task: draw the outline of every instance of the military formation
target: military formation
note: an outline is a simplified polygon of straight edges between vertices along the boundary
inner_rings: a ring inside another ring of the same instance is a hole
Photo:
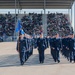
[[[19,53],[20,61],[21,65],[25,65],[24,64],[33,53],[33,49],[36,48],[37,48],[39,55],[39,61],[40,63],[44,63],[45,56],[44,53],[47,48],[51,48],[50,49],[51,52],[50,52],[54,60],[54,62],[60,63],[60,53],[70,62],[72,62],[72,60],[75,64],[75,41],[73,33],[72,33],[68,35],[66,35],[61,38],[58,33],[56,33],[51,36],[43,37],[43,33],[40,33],[38,38],[36,37],[37,38],[30,37],[32,36],[27,37],[26,34],[22,35],[20,33],[19,38],[17,44],[17,50]]]
[[[59,63],[60,61],[60,52],[68,61],[72,62],[72,60],[75,64],[75,42],[74,35],[75,34],[71,33],[68,35],[63,36],[65,37],[60,38],[58,33],[53,36],[49,38],[49,41],[51,50],[51,54],[54,60],[54,61]]]
[[[67,60],[71,62],[74,61],[75,64],[75,42],[74,35],[72,34],[71,34],[67,36],[66,34],[66,36],[62,38],[62,51],[61,49],[62,55],[64,55],[65,58],[67,58]]]
[[[25,65],[24,64],[33,53],[33,41],[32,37],[30,37],[28,36],[27,38],[26,34],[22,35],[20,31],[18,42],[17,40],[17,51],[19,52],[19,56],[21,65]]]

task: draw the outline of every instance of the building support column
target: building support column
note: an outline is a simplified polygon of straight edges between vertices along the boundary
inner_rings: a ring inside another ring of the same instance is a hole
[[[16,0],[15,1],[15,31],[17,26],[16,23],[16,19],[17,21],[16,14],[16,10],[17,12],[16,7]],[[17,39],[16,30],[14,33],[14,41]]]
[[[43,21],[43,33],[45,37],[47,34],[47,20],[46,9],[46,0],[44,0],[44,10]]]
[[[74,36],[75,34],[75,0],[74,2]]]

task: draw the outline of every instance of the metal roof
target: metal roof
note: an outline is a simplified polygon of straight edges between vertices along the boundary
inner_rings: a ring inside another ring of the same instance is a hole
[[[44,1],[45,1],[46,9],[57,9],[55,8],[60,9],[70,9],[74,1],[74,0],[16,0],[16,8],[25,9],[43,9],[44,7]],[[15,0],[0,0],[0,9],[14,9],[15,7]]]

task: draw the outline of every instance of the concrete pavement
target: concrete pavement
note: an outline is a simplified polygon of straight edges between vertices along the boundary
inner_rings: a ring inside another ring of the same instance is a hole
[[[25,66],[20,66],[19,58],[18,53],[16,50],[16,42],[3,42],[5,43],[0,43],[0,75],[25,75],[23,74],[28,75],[75,75],[75,64],[73,63],[69,63],[61,54],[61,62],[59,64],[54,62],[54,61],[50,53],[50,51],[48,48],[45,52],[45,63],[44,64],[40,64],[38,58],[39,60],[38,55],[38,53],[36,49],[35,49],[33,54],[24,65]]]

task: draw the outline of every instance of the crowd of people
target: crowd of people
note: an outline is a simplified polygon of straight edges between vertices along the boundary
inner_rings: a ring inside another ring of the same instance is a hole
[[[21,65],[25,65],[24,64],[33,53],[33,44],[34,46],[33,38],[31,36],[27,36],[26,34],[23,35],[20,30],[19,37],[19,38],[17,42],[17,48],[16,48],[19,53],[20,61]]]
[[[55,33],[57,32],[61,35],[60,36],[68,35],[71,31],[72,34],[73,30],[73,29],[69,20],[69,19],[68,15],[67,15],[60,13],[51,13],[47,15],[47,22],[48,28],[47,26],[48,35],[50,36]]]
[[[7,14],[5,14],[6,19],[5,22],[6,22],[5,25],[5,34],[8,36],[13,36],[14,35],[15,27],[16,26],[15,23],[15,15],[14,17],[9,13]],[[17,16],[16,14],[16,18],[17,20]]]
[[[4,41],[3,40],[2,37],[5,30],[4,27],[5,29],[5,22],[6,24],[5,19],[6,19],[1,13],[0,18],[0,42]]]
[[[27,14],[29,15],[25,15],[24,18],[23,16],[21,20],[23,29],[27,34],[31,35],[36,34],[36,35],[39,34],[42,27],[40,26],[44,25],[42,23],[42,14],[32,13]]]
[[[72,33],[68,33],[70,34],[63,36],[65,37],[60,38],[59,34],[58,33],[56,34],[52,37],[49,38],[50,45],[52,57],[53,57],[54,61],[59,63],[60,61],[60,53],[58,52],[61,52],[64,57],[67,58],[68,61],[72,62],[72,60],[75,64],[75,50],[74,46],[75,48],[75,43],[74,34]]]
[[[64,57],[68,59],[67,60],[71,62],[74,61],[75,63],[75,44],[74,44],[75,42],[73,29],[67,16],[67,15],[60,13],[53,13],[47,14],[47,36],[44,36],[43,38],[43,31],[42,27],[43,23],[42,14],[32,13],[28,13],[30,14],[25,14],[21,19],[21,23],[23,31],[24,29],[25,34],[22,35],[21,31],[19,34],[19,38],[17,44],[17,50],[19,53],[21,65],[25,65],[24,64],[33,53],[33,49],[36,48],[38,49],[39,57],[39,61],[40,63],[44,63],[44,52],[50,45],[51,52],[52,58],[53,56],[54,61],[60,63],[60,51]],[[2,37],[4,33],[5,34],[8,36],[13,36],[13,35],[15,31],[15,16],[13,17],[10,13],[10,11],[8,14],[2,15],[1,13],[0,18],[0,41],[3,41]],[[18,15],[16,15],[16,21],[17,23],[17,19]],[[38,36],[38,37],[36,36],[37,34]]]
[[[36,48],[37,48],[39,56],[39,61],[40,63],[44,63],[45,56],[44,51],[45,53],[45,49],[46,51],[48,47],[48,50],[50,47],[50,53],[52,56],[54,60],[54,62],[58,63],[62,62],[60,61],[61,57],[60,59],[60,52],[71,64],[72,60],[75,64],[75,42],[74,33],[68,33],[70,34],[63,36],[65,37],[60,37],[59,33],[52,34],[52,36],[47,37],[49,36],[44,37],[42,32],[41,31],[38,38],[35,38],[31,36],[27,37],[26,34],[26,33],[22,35],[21,33],[20,38],[20,39],[17,44],[17,48],[18,52],[19,52],[21,65],[24,65],[25,61],[29,58],[29,56],[33,54],[33,49]],[[26,43],[26,40],[31,40],[31,42],[29,42],[27,41]],[[28,44],[28,48],[27,46]]]
[[[36,48],[38,48],[39,55],[39,59],[40,63],[44,63],[44,51],[47,47],[48,49],[48,39],[44,39],[43,36],[43,34],[41,33],[39,34],[39,38],[36,38],[35,40],[35,38],[31,36],[27,36],[26,32],[25,34],[20,33],[22,32],[20,30],[19,37],[19,38],[17,42],[17,51],[19,52],[20,60],[21,65],[25,65],[24,64],[27,60],[33,53],[33,49]]]
[[[4,35],[9,36],[13,36],[15,31],[15,16],[12,16],[9,11],[8,14],[3,14],[5,15],[0,14],[0,41],[3,41],[3,37]],[[16,18],[17,20],[17,16],[16,14]]]
[[[48,13],[47,16],[47,35],[49,36],[53,36],[51,35],[57,32],[60,33],[58,34],[62,36],[69,35],[67,34],[71,32],[72,34],[73,30],[73,29],[68,18],[70,18],[68,16],[62,13]],[[39,35],[41,30],[42,33],[43,28],[42,30],[43,22],[43,16],[42,18],[43,14],[41,13],[42,14],[32,13],[28,13],[30,14],[25,14],[21,19],[21,23],[22,27],[25,32],[26,33],[30,35]],[[15,16],[12,16],[12,13],[11,15],[9,11],[8,14],[2,15],[1,13],[0,18],[0,37],[2,37],[4,33],[8,36],[13,36],[15,31],[15,25],[16,27],[15,22]],[[16,15],[16,20],[18,16],[19,15]]]
[[[51,14],[47,14],[47,35],[50,36],[55,33],[57,32],[61,35],[59,36],[69,35],[67,34],[71,32],[72,34],[73,30],[73,29],[69,20],[69,15],[68,15],[61,13],[49,13]],[[36,35],[40,33],[40,30],[42,33],[42,27],[43,23],[42,14],[33,13],[29,13],[29,14],[24,16],[21,20],[22,22],[22,26],[24,30],[27,34],[31,35],[35,34]]]

